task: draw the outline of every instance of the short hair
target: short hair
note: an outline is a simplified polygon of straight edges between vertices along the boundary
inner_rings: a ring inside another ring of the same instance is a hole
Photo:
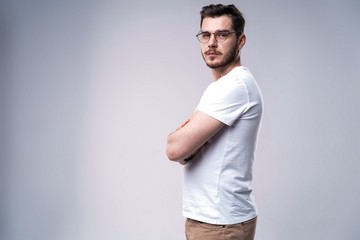
[[[211,4],[207,6],[204,6],[200,12],[201,17],[200,28],[202,27],[203,19],[207,17],[212,17],[212,18],[221,16],[226,15],[230,16],[232,20],[232,26],[238,37],[244,32],[245,22],[243,15],[233,4],[229,5],[216,4]]]

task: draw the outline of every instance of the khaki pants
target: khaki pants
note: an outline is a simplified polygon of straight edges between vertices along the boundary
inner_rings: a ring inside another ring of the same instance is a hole
[[[201,222],[187,218],[185,226],[186,239],[189,240],[253,240],[255,235],[256,225],[256,218],[252,219],[248,221],[237,224],[227,225],[215,225]]]

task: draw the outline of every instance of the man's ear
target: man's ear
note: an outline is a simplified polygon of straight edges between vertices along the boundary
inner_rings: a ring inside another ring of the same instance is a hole
[[[243,34],[239,37],[238,42],[238,50],[240,51],[245,44],[246,42],[246,36]]]

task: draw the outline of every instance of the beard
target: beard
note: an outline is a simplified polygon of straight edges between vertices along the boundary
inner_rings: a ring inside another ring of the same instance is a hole
[[[238,57],[238,53],[239,53],[237,49],[237,45],[234,44],[233,46],[228,53],[228,54],[222,56],[224,57],[222,61],[218,62],[214,62],[206,61],[204,54],[203,52],[202,55],[202,56],[207,66],[212,69],[222,68],[228,66],[237,61]],[[214,50],[216,51],[215,48]]]

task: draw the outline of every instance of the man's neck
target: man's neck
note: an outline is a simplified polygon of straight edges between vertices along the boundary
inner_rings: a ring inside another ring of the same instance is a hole
[[[230,71],[239,66],[241,66],[241,64],[240,60],[239,60],[227,66],[219,68],[213,69],[212,68],[212,73],[214,81],[216,81],[230,72]]]

